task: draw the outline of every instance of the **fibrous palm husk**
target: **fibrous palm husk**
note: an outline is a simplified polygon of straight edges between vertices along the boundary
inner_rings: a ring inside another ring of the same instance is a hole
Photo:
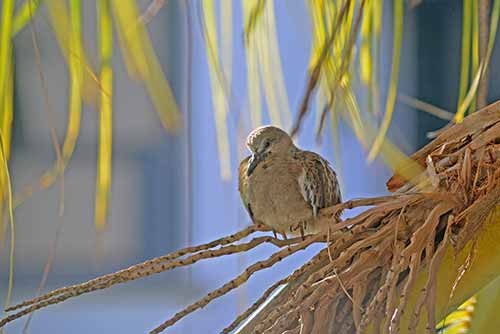
[[[426,171],[408,182],[396,173],[387,183],[389,189],[400,195],[378,204],[360,215],[349,220],[351,228],[332,234],[329,255],[324,254],[323,259],[316,267],[300,277],[300,282],[292,282],[264,309],[247,322],[239,332],[274,333],[385,333],[416,332],[425,307],[427,316],[423,321],[427,332],[433,332],[435,328],[437,274],[444,255],[450,246],[457,255],[469,243],[475,240],[486,224],[499,224],[500,220],[486,219],[500,203],[500,103],[495,103],[469,117],[462,123],[450,127],[431,143],[412,155],[412,159],[419,163]],[[423,272],[428,277],[421,291],[414,292],[417,278]],[[418,294],[416,301],[410,300],[409,294]],[[403,316],[407,318],[404,322],[405,328],[401,328]],[[366,233],[359,241],[359,233]]]

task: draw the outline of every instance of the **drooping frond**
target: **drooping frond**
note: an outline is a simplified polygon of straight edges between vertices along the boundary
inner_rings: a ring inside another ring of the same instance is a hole
[[[98,167],[96,186],[95,226],[97,231],[101,231],[105,226],[108,209],[111,183],[112,161],[112,102],[113,80],[112,58],[113,52],[113,37],[110,6],[109,0],[99,0],[97,7],[98,13],[98,23],[100,31],[100,55],[101,59],[100,74],[100,80],[102,88],[100,100],[100,117]]]

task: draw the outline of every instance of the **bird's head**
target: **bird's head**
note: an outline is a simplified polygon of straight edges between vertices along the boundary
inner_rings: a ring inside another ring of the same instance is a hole
[[[252,153],[247,170],[247,176],[250,176],[259,163],[272,156],[287,154],[292,149],[295,147],[291,138],[286,132],[279,128],[272,126],[262,126],[252,131],[247,138],[247,146]]]

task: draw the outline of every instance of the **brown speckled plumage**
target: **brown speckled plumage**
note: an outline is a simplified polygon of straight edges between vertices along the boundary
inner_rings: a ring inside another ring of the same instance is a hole
[[[242,200],[253,221],[269,226],[277,232],[290,235],[300,235],[300,225],[306,234],[315,232],[320,228],[314,224],[301,225],[305,222],[318,215],[320,209],[341,203],[341,195],[336,175],[326,160],[316,153],[301,150],[295,146],[287,133],[280,129],[272,126],[265,126],[256,129],[248,136],[247,145],[252,154],[241,162],[239,170],[239,189]]]

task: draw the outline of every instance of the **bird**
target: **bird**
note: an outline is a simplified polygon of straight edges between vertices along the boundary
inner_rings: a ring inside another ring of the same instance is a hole
[[[283,130],[275,126],[267,125],[256,128],[248,135],[246,143],[251,155],[242,160],[239,167],[239,179],[238,186],[242,202],[253,222],[262,224],[272,229],[276,237],[277,232],[285,238],[289,236],[303,236],[319,232],[322,227],[319,223],[318,216],[321,209],[338,204],[342,201],[340,188],[336,174],[327,160],[314,152],[302,150],[295,145],[291,137]]]

